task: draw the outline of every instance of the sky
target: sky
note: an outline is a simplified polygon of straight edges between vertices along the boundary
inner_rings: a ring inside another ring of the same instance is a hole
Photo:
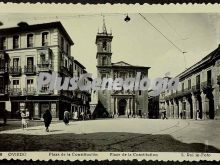
[[[182,14],[165,13],[155,14],[143,13],[143,16],[153,24],[151,25],[146,21],[137,13],[128,13],[128,16],[132,19],[128,22],[123,21],[127,14],[112,13],[104,14],[105,13],[81,14],[32,14],[34,13],[26,14],[14,14],[0,13],[0,21],[4,23],[0,28],[12,27],[17,26],[18,22],[24,21],[30,24],[43,23],[56,21],[60,21],[74,42],[75,44],[71,49],[73,57],[78,60],[86,67],[88,72],[93,74],[93,78],[97,76],[96,67],[96,55],[97,49],[95,44],[95,40],[97,32],[102,30],[103,18],[104,15],[108,33],[112,31],[113,36],[112,45],[112,62],[124,61],[132,65],[137,65],[151,67],[149,70],[149,78],[163,77],[165,73],[170,72],[170,76],[174,77],[203,58],[215,49],[217,48],[220,43],[220,15],[212,13],[210,14],[188,14],[190,13]],[[160,33],[153,27],[155,27],[162,33]],[[170,44],[169,39],[174,45]]]

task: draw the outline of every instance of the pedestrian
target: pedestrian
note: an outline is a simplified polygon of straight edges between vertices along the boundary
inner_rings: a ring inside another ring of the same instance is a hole
[[[197,109],[196,116],[196,120],[199,120],[200,116],[199,113],[200,115],[200,111],[201,110]]]
[[[49,127],[51,123],[52,117],[51,113],[50,112],[48,108],[43,115],[44,123],[46,128],[46,132],[49,132]]]
[[[77,120],[78,118],[78,112],[76,110],[74,114],[74,119]]]
[[[164,119],[167,119],[166,112],[166,110],[164,110]]]
[[[183,116],[182,112],[180,112],[180,113],[180,117],[182,120]]]
[[[64,112],[64,116],[63,120],[66,125],[70,124],[69,123],[69,113],[66,109]]]
[[[83,121],[84,119],[84,112],[82,110],[81,115]]]
[[[28,117],[29,117],[27,113],[26,115],[26,110],[28,109],[25,109],[21,110],[21,115],[22,129],[25,130],[23,129],[28,127]]]

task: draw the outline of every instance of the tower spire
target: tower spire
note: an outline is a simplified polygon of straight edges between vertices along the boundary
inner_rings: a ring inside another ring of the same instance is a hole
[[[103,30],[104,31],[102,32],[107,34],[107,30],[105,22],[105,17],[103,15],[103,28],[102,26]]]

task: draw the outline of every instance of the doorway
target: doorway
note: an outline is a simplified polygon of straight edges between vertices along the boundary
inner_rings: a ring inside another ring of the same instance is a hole
[[[120,115],[125,115],[125,112],[127,103],[126,99],[121,99],[119,102],[119,112],[118,110],[119,114]]]

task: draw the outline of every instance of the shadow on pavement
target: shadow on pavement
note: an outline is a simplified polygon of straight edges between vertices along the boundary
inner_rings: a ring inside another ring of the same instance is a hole
[[[190,144],[184,143],[175,139],[169,135],[161,135],[139,134],[133,133],[103,132],[98,133],[76,134],[71,133],[59,134],[37,135],[10,134],[0,134],[0,151],[101,151],[132,152],[203,152],[220,153],[220,150],[212,146],[208,146],[204,144],[200,143],[192,143]],[[51,130],[52,132],[61,130]]]

